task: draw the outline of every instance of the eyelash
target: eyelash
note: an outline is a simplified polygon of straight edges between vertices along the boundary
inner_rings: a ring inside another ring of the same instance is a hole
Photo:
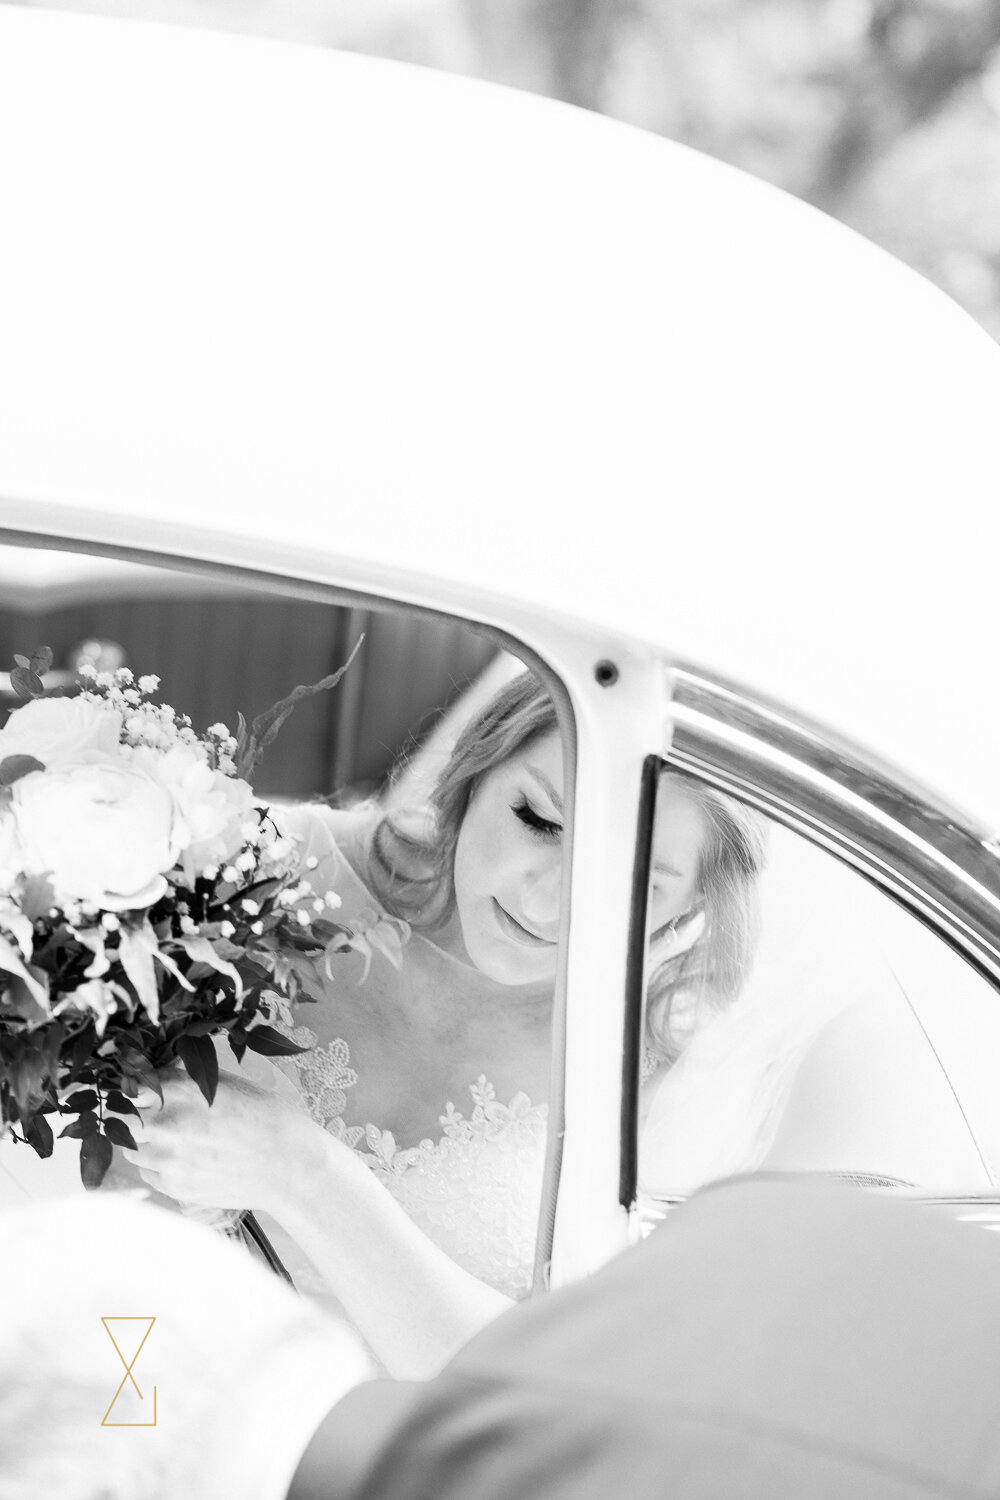
[[[512,810],[521,823],[527,828],[533,837],[545,840],[556,840],[562,833],[562,824],[542,818],[524,797],[520,802],[512,804]]]

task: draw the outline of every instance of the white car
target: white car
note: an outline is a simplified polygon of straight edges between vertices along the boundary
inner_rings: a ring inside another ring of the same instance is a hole
[[[821,214],[698,154],[578,110],[453,77],[309,48],[0,5],[0,529],[4,654],[51,643],[62,673],[83,653],[115,650],[161,676],[186,712],[216,716],[336,666],[366,623],[368,660],[273,762],[275,791],[377,790],[394,755],[416,736],[415,776],[425,775],[462,712],[460,688],[480,693],[509,653],[543,676],[558,704],[571,787],[546,1186],[536,1252],[538,1285],[586,1274],[701,1182],[746,1169],[835,1173],[990,1219],[1000,1205],[1000,723],[996,687],[996,414],[1000,406],[1000,349],[922,279]],[[760,810],[773,827],[762,949],[744,996],[695,1034],[661,1087],[642,1089],[641,1033],[650,839],[657,781],[671,764]],[[59,1173],[5,1147],[6,1195],[49,1190]],[[453,706],[429,739],[429,712]]]

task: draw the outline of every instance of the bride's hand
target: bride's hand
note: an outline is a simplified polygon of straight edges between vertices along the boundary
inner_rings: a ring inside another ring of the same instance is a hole
[[[140,1107],[141,1121],[134,1121],[138,1149],[123,1154],[136,1164],[144,1180],[155,1189],[186,1204],[227,1209],[260,1209],[274,1213],[289,1195],[294,1195],[308,1170],[311,1139],[319,1128],[302,1109],[279,1094],[246,1079],[222,1071],[213,1105],[208,1106],[199,1088],[183,1074],[167,1075],[163,1081],[163,1105],[157,1100]]]
[[[706,925],[704,912],[700,909],[683,915],[653,932],[649,939],[649,964],[651,972],[667,961],[677,958],[691,950],[703,935]]]

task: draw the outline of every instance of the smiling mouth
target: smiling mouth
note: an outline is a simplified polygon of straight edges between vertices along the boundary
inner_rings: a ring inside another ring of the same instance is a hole
[[[515,941],[525,946],[543,948],[556,946],[555,941],[543,938],[520,923],[495,900],[491,897],[496,921],[503,932]]]

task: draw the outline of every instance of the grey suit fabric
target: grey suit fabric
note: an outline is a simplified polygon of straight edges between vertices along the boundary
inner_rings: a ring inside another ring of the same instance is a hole
[[[822,1180],[745,1178],[706,1190],[675,1211],[651,1237],[585,1282],[513,1309],[471,1341],[438,1378],[426,1383],[376,1382],[349,1393],[326,1421],[345,1465],[328,1500],[712,1500],[890,1500],[1000,1496],[1000,1234],[956,1221],[942,1209],[893,1201],[858,1188]]]

